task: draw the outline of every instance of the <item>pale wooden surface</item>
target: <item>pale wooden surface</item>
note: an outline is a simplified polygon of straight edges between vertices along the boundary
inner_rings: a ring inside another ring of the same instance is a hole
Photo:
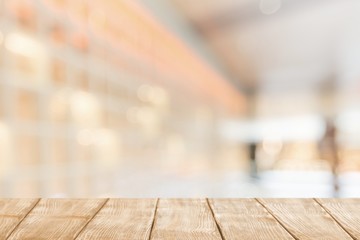
[[[149,239],[151,229],[154,218],[157,200],[155,199],[110,199],[88,225],[80,234],[78,239],[142,239]]]
[[[225,240],[236,239],[360,239],[360,199],[40,199],[0,199],[0,239],[35,239],[106,239],[206,239]]]
[[[104,199],[42,199],[32,210],[9,237],[9,239],[73,239],[101,207],[106,200]]]
[[[298,239],[326,239],[330,240],[341,239],[352,239],[332,218],[317,202],[312,199],[258,199],[264,206],[292,235]]]
[[[334,218],[352,237],[356,239],[360,239],[360,203],[359,199],[316,199]]]
[[[6,239],[10,234],[23,219],[35,205],[40,199],[0,199],[0,239]]]
[[[213,218],[211,211],[207,203],[206,199],[160,199],[158,205],[154,227],[152,232],[151,239],[192,239],[215,240],[221,240],[221,237]]]
[[[271,240],[276,239],[280,240],[283,239],[294,239],[272,216],[269,212],[265,209],[254,199],[210,199],[209,201],[214,213],[215,218],[219,225],[224,237],[227,239],[267,239]]]

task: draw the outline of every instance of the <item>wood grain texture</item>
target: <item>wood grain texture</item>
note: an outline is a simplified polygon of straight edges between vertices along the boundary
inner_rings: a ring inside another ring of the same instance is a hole
[[[17,227],[14,232],[10,235],[9,239],[73,239],[83,227],[103,205],[106,199],[42,199],[36,206]]]
[[[105,205],[86,227],[79,235],[77,239],[102,239],[106,240],[111,239],[122,239],[126,240],[130,239],[134,240],[141,239],[149,239],[151,229],[154,217],[157,199],[110,199]]]
[[[266,209],[254,199],[209,199],[210,205],[214,213],[215,218],[219,225],[225,239],[260,239],[262,240],[267,239],[271,240],[276,239],[294,239]]]
[[[360,239],[360,199],[316,199],[333,217],[354,239]]]
[[[0,199],[0,239],[6,239],[8,236],[16,227],[24,217],[25,217],[38,201],[38,199]]]
[[[211,212],[208,206],[206,199],[160,199],[158,205],[155,222],[152,230],[151,239],[184,239],[219,240],[221,237]]]
[[[336,239],[352,239],[334,220],[317,202],[312,199],[258,199],[282,224],[290,232],[298,239],[325,239],[329,240]]]

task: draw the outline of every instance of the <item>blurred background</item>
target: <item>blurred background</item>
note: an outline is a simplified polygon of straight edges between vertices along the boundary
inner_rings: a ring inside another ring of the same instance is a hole
[[[0,197],[283,197],[360,197],[360,27],[360,2],[355,0],[103,0],[0,0]]]

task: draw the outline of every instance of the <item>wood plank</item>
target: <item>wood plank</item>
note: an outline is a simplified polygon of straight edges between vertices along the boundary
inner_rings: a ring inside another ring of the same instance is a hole
[[[99,212],[79,235],[77,239],[125,239],[123,240],[132,239],[149,239],[150,232],[153,223],[157,200],[155,199],[110,199],[106,204]]]
[[[81,230],[93,216],[103,205],[108,200],[104,199],[41,199],[41,200],[32,211],[31,211],[10,236],[9,239],[73,239]]]
[[[208,205],[206,199],[160,199],[156,213],[156,217],[151,236],[151,239],[193,239],[212,240],[214,239],[219,240],[221,237],[216,225],[216,224]]]
[[[276,239],[294,239],[268,211],[259,203],[253,199],[209,199],[210,205],[214,213],[215,218],[219,225],[222,233],[225,239],[267,239],[271,240]]]
[[[360,199],[316,199],[328,212],[329,214],[333,216],[340,225],[355,239],[360,239]]]
[[[38,201],[40,199],[0,199],[0,239],[4,239],[8,237],[8,236],[30,211],[35,205]]]
[[[284,227],[298,239],[329,239],[327,240],[336,239],[352,239],[335,221],[317,202],[312,199],[259,199],[257,200],[270,211],[276,219],[278,219]]]

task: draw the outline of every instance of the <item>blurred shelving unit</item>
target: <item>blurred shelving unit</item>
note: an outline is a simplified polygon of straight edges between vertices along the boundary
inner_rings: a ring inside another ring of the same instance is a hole
[[[238,154],[233,145],[220,144],[216,126],[218,120],[242,114],[245,104],[243,96],[199,58],[140,5],[134,1],[56,0],[0,0],[0,140],[1,144],[0,191],[1,196],[97,196],[114,193],[113,178],[130,166],[141,166],[145,168],[159,165],[167,172],[204,164],[210,164],[226,150]]]

